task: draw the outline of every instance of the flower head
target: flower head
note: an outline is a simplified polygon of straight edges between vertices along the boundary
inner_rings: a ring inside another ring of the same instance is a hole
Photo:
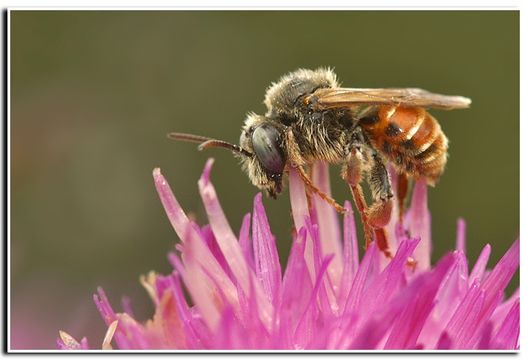
[[[491,246],[485,246],[470,273],[465,252],[465,225],[461,219],[458,224],[457,249],[445,256],[432,267],[430,263],[430,216],[427,206],[427,188],[423,182],[416,183],[410,207],[401,225],[395,215],[387,228],[391,248],[395,256],[390,260],[384,257],[375,245],[370,245],[360,261],[354,218],[348,201],[342,229],[336,211],[318,197],[312,195],[309,207],[304,186],[296,171],[290,171],[289,186],[294,225],[292,246],[286,268],[282,273],[275,241],[269,225],[260,194],[256,195],[252,213],[244,217],[238,236],[231,230],[209,177],[214,160],[209,160],[199,181],[199,190],[210,222],[202,227],[187,217],[160,171],[156,168],[153,174],[156,188],[171,224],[181,241],[168,257],[174,269],[170,275],[149,274],[141,279],[156,307],[154,317],[144,324],[135,321],[127,303],[123,312],[115,312],[101,288],[94,297],[97,307],[109,329],[102,344],[104,349],[111,349],[111,341],[120,349],[517,349],[519,345],[519,294],[517,290],[508,300],[503,298],[504,290],[519,265],[519,240],[515,242],[490,272],[486,268]],[[327,164],[317,163],[313,172],[315,185],[330,194]],[[86,338],[78,342],[62,331],[57,345],[64,349],[88,349]],[[414,270],[406,265],[408,257],[414,257],[419,264]],[[184,287],[191,297],[191,305],[186,299]]]

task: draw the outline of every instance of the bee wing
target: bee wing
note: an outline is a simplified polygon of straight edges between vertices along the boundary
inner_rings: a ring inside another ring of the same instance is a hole
[[[415,107],[434,108],[446,110],[466,108],[470,105],[471,99],[459,96],[449,96],[432,93],[422,89],[416,88],[382,88],[378,89],[360,88],[324,88],[316,90],[309,98],[311,102],[316,101],[319,107],[326,108],[345,107],[365,104],[370,105],[397,105],[411,107]]]

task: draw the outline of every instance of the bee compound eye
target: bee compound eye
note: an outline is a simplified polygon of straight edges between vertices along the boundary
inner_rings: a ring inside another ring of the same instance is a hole
[[[281,136],[279,131],[273,126],[267,124],[263,124],[255,129],[252,135],[252,145],[255,153],[260,163],[265,169],[269,176],[277,176],[282,174],[285,164],[285,158],[283,150],[281,146]]]

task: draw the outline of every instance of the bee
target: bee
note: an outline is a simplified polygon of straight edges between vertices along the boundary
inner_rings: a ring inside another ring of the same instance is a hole
[[[397,195],[401,220],[409,179],[422,179],[433,187],[444,171],[447,159],[448,141],[438,122],[426,109],[431,108],[446,110],[465,108],[472,102],[466,97],[438,95],[418,88],[383,88],[377,89],[340,87],[335,73],[326,67],[315,70],[299,69],[282,77],[267,89],[264,102],[268,111],[263,115],[249,113],[245,119],[238,146],[218,139],[180,133],[167,134],[171,139],[200,143],[199,150],[216,147],[231,150],[241,162],[243,170],[254,185],[274,198],[282,192],[284,176],[289,168],[295,169],[300,175],[309,191],[317,194],[341,212],[343,208],[313,184],[305,169],[316,161],[323,161],[341,166],[341,177],[349,184],[355,204],[361,216],[367,246],[375,237],[379,248],[391,258],[383,228],[390,220],[394,196],[386,165],[390,162],[398,173]],[[368,181],[372,202],[368,207],[360,184],[364,180]]]

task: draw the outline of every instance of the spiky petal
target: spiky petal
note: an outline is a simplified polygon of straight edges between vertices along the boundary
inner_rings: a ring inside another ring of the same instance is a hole
[[[275,239],[269,225],[260,193],[255,197],[252,214],[245,215],[237,238],[227,221],[210,178],[213,160],[209,160],[199,181],[199,189],[210,223],[201,227],[187,217],[159,169],[153,172],[155,185],[170,222],[181,241],[168,257],[174,271],[166,276],[151,273],[140,279],[156,306],[153,318],[142,324],[134,320],[131,304],[125,300],[125,312],[115,313],[102,289],[93,297],[108,329],[102,348],[137,349],[465,349],[496,349],[511,350],[519,348],[519,291],[503,301],[503,293],[519,264],[519,240],[514,243],[492,271],[486,272],[491,247],[486,245],[469,273],[465,249],[465,222],[458,220],[456,251],[449,253],[435,264],[431,264],[430,214],[427,207],[427,186],[421,182],[416,183],[411,204],[401,225],[394,215],[388,228],[390,247],[395,255],[390,261],[372,244],[359,262],[359,251],[351,205],[347,201],[342,230],[335,210],[318,197],[306,194],[305,187],[297,172],[291,169],[289,179],[292,216],[294,221],[292,246],[286,268],[282,275]],[[325,192],[330,194],[327,164],[318,162],[313,169],[313,181]],[[86,339],[79,341],[60,331],[59,348],[72,350],[89,348]],[[411,256],[419,262],[415,272],[406,263]],[[191,295],[192,305],[185,298],[185,292]]]

